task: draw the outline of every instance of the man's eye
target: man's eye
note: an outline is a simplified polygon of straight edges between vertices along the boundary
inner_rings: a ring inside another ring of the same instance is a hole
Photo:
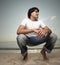
[[[38,11],[35,12],[38,13]]]

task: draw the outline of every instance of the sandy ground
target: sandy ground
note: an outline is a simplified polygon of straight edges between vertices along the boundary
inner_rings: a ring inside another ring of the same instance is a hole
[[[10,52],[6,53],[5,52],[3,53],[0,52],[0,65],[60,65],[60,48],[59,50],[55,50],[51,52],[53,53],[47,54],[47,55],[49,59],[49,62],[47,62],[43,61],[42,55],[38,52],[39,53],[28,53],[28,60],[27,61],[23,61],[22,58],[21,54],[19,53],[21,52],[17,53],[11,53],[13,52],[8,53]]]

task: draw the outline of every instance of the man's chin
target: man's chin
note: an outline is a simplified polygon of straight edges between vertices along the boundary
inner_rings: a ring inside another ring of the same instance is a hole
[[[37,20],[38,20],[38,17],[34,18]]]

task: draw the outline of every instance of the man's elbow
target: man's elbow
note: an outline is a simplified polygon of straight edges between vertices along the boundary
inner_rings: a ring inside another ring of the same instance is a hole
[[[52,30],[49,31],[52,33]]]
[[[50,28],[48,33],[51,34],[52,32],[52,30]]]
[[[15,33],[18,35],[21,33],[18,31]]]

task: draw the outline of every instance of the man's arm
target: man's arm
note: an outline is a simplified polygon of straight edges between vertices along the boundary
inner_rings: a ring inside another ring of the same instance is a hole
[[[25,34],[30,33],[35,31],[32,29],[26,29],[24,25],[20,25],[17,30],[17,34],[19,35],[20,34]]]
[[[42,38],[43,37],[47,34],[47,35],[52,33],[52,31],[46,26],[43,28],[41,28],[37,30],[37,29],[34,30],[38,35],[39,36]]]

